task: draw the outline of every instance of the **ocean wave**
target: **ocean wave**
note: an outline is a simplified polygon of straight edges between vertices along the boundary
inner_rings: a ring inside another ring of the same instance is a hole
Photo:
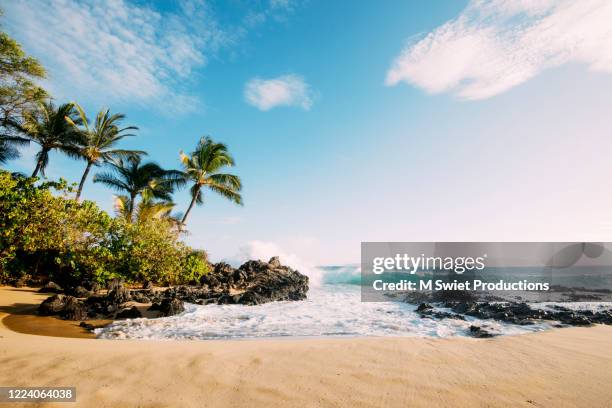
[[[468,335],[470,324],[486,324],[488,331],[500,334],[517,334],[545,329],[551,326],[544,324],[520,326],[490,321],[481,321],[468,317],[465,321],[454,319],[435,320],[421,317],[415,310],[415,305],[399,302],[361,302],[359,286],[346,284],[325,284],[310,290],[307,300],[294,302],[274,302],[255,306],[233,305],[212,305],[202,306],[187,304],[184,313],[171,317],[155,319],[134,319],[115,322],[104,328],[95,330],[98,337],[109,339],[153,339],[164,340],[187,339],[195,340],[288,337],[389,336],[446,337]],[[337,270],[332,279],[353,276],[353,272]]]

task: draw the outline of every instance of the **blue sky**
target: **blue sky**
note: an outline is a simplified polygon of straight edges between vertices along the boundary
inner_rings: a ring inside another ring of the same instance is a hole
[[[243,179],[245,207],[238,207],[211,194],[190,214],[188,243],[209,250],[213,260],[277,254],[296,265],[358,262],[360,241],[529,240],[609,240],[612,229],[612,199],[608,176],[612,171],[609,114],[612,103],[612,33],[607,22],[612,15],[609,1],[445,1],[358,3],[316,1],[206,2],[196,0],[164,2],[122,1],[31,0],[6,3],[2,25],[50,70],[46,84],[58,101],[77,100],[92,115],[103,106],[127,114],[126,124],[140,126],[139,134],[124,145],[149,151],[150,158],[168,167],[179,167],[178,150],[190,150],[203,134],[228,144],[238,164],[233,170]],[[77,182],[85,164],[54,155],[47,174]],[[89,182],[83,194],[112,212],[112,191]],[[31,170],[34,147],[10,165],[16,170]],[[184,211],[188,203],[187,191],[176,193],[177,210]]]

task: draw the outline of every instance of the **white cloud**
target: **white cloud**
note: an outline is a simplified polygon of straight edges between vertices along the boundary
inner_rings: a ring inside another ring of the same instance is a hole
[[[286,106],[299,107],[305,110],[309,110],[312,105],[312,93],[309,86],[301,76],[295,75],[287,75],[269,79],[254,78],[247,82],[244,93],[245,101],[263,111],[266,111],[279,106]]]
[[[240,13],[271,15],[273,8],[278,16],[290,13],[275,3],[237,11],[234,20],[225,19],[222,23],[206,0],[180,0],[167,5],[168,9],[161,11],[156,8],[159,4],[153,3],[149,6],[143,3],[120,0],[99,1],[95,0],[19,0],[8,2],[2,6],[6,13],[3,23],[28,52],[40,59],[49,70],[49,78],[45,86],[60,100],[76,100],[105,105],[118,102],[144,104],[173,112],[192,111],[200,106],[199,98],[190,91],[196,82],[197,74],[218,51],[237,46],[251,28]]]
[[[103,2],[67,0],[33,0],[26,2],[10,2],[5,6],[8,18],[7,25],[29,52],[40,58],[50,71],[49,86],[57,96],[70,99],[84,96],[97,102],[163,102],[167,104],[179,104],[178,109],[188,108],[196,103],[195,98],[181,90],[181,82],[188,80],[194,70],[206,64],[208,52],[213,52],[228,40],[209,15],[206,6],[198,1],[184,1],[178,11],[163,14],[153,9],[120,0],[112,0]]]
[[[471,100],[484,99],[503,92],[532,78],[544,70],[569,63],[584,63],[590,70],[612,73],[612,2],[607,0],[473,0],[458,17],[446,23],[418,41],[408,45],[394,61],[386,76],[386,85],[393,86],[403,81],[421,88],[431,93],[452,92],[461,98]]]

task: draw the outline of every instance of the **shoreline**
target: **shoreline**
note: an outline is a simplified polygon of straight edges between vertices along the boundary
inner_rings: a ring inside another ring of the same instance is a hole
[[[2,298],[0,302],[0,321],[3,326],[17,333],[32,335],[36,335],[54,337],[77,338],[95,338],[95,334],[78,325],[81,322],[63,320],[53,316],[39,316],[36,312],[39,304],[47,298],[53,295],[48,293],[38,293],[38,289],[27,287],[19,288],[4,286],[0,286],[0,295]]]
[[[562,328],[528,334],[481,339],[457,337],[449,338],[331,338],[215,340],[208,341],[114,340],[41,336],[15,332],[5,327],[5,318],[12,309],[47,296],[23,289],[9,290],[0,287],[0,384],[7,386],[75,386],[77,390],[77,406],[137,406],[153,407],[173,405],[188,406],[263,406],[267,407],[306,406],[428,406],[542,406],[546,407],[605,406],[612,397],[609,384],[612,380],[612,326]]]
[[[81,321],[65,320],[57,316],[42,316],[37,313],[37,308],[43,300],[54,295],[53,293],[38,293],[39,288],[25,287],[0,286],[0,321],[3,326],[12,331],[22,334],[66,338],[98,339],[97,335],[92,331],[80,326]],[[250,337],[234,337],[207,339],[136,339],[109,338],[105,340],[118,341],[134,340],[141,341],[280,341],[330,339],[402,339],[406,338],[431,339],[475,338],[470,336],[461,336],[435,337],[431,336],[409,335],[384,336],[378,335],[321,335],[307,336],[272,336]],[[102,328],[115,322],[121,322],[125,319],[92,319],[84,321],[97,329]],[[152,318],[156,317],[154,313],[146,310],[150,304],[141,304],[134,302],[128,302],[130,306],[136,306],[141,312],[143,318]],[[501,337],[523,335],[530,333],[517,333],[515,334],[502,334]],[[535,333],[558,329],[552,328],[535,332]]]

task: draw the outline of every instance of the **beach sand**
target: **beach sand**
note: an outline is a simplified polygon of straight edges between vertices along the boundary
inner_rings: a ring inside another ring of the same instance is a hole
[[[54,403],[47,406],[140,407],[180,406],[185,407],[316,407],[364,407],[375,406],[405,407],[470,406],[603,407],[612,405],[612,327],[567,328],[538,333],[481,340],[465,338],[438,339],[404,338],[302,339],[223,341],[117,341],[75,337],[89,337],[75,323],[29,316],[23,312],[45,298],[29,289],[0,288],[0,386],[76,386],[78,403]],[[38,321],[41,336],[16,332],[8,327],[30,333]],[[73,338],[47,336],[65,332]]]

